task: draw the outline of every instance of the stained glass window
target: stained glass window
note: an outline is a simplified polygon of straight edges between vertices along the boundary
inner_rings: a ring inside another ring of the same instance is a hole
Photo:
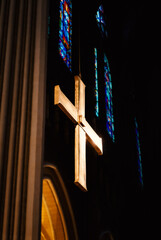
[[[142,165],[141,155],[140,142],[139,137],[138,124],[136,118],[134,119],[135,123],[135,126],[136,140],[137,153],[138,165],[139,179],[142,186],[143,186],[143,180]]]
[[[106,28],[106,26],[104,14],[104,10],[102,5],[100,5],[100,8],[99,6],[98,10],[96,14],[96,18],[98,26],[101,31],[101,33],[107,37],[108,35]]]
[[[98,49],[94,48],[95,63],[95,98],[96,102],[95,107],[95,113],[98,118],[99,116],[99,106],[98,91],[98,69],[97,54],[97,50]]]
[[[109,134],[112,139],[113,143],[115,141],[114,130],[114,121],[113,110],[112,93],[112,86],[111,75],[108,61],[106,56],[104,53],[104,71],[105,89],[105,96],[106,114],[106,127]]]
[[[61,0],[60,3],[60,11],[59,30],[59,51],[60,55],[70,70],[71,72],[72,66],[72,5],[71,0]]]
[[[50,35],[50,16],[48,16],[48,39]]]

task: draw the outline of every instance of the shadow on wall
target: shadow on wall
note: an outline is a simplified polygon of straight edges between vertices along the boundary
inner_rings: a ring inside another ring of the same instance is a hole
[[[114,239],[110,231],[106,231],[102,233],[101,234],[99,240],[114,240]]]

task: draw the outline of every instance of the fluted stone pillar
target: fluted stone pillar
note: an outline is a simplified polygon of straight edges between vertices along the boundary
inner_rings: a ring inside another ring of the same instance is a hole
[[[43,149],[45,117],[46,68],[47,32],[47,1],[41,0],[1,0],[0,5],[0,239],[28,239],[39,239],[40,230],[41,198],[41,174],[43,158]]]

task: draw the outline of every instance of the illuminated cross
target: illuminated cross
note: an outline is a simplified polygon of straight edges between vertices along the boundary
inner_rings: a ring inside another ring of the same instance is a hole
[[[75,106],[70,102],[68,98],[64,95],[59,86],[59,85],[55,86],[54,93],[54,104],[59,106],[64,113],[76,124],[75,131],[75,184],[81,188],[82,190],[87,191],[86,180],[86,137],[88,138],[87,139],[97,152],[100,155],[104,154],[103,153],[102,138],[99,137],[88,123],[85,118],[85,86],[81,79],[77,76],[75,76]]]

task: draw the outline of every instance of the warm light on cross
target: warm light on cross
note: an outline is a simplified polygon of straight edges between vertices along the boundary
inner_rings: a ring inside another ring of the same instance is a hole
[[[75,106],[70,102],[68,98],[64,95],[59,86],[59,85],[55,86],[54,93],[54,104],[59,106],[64,113],[76,124],[75,131],[75,184],[81,188],[82,190],[87,191],[86,180],[86,137],[88,138],[87,139],[97,152],[99,155],[103,155],[103,151],[102,138],[99,137],[88,123],[85,118],[85,86],[79,76],[75,76]]]

